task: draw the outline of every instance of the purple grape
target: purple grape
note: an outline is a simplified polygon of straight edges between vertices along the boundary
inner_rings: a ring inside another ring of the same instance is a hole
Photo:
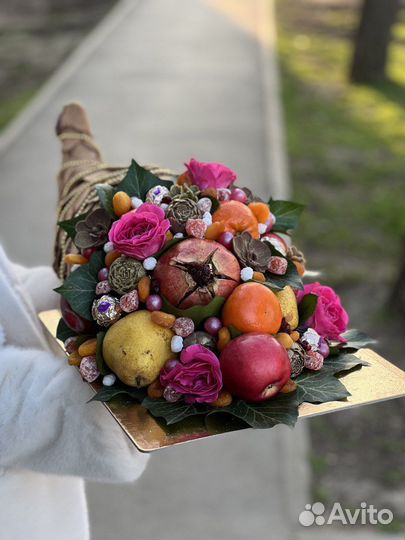
[[[220,319],[216,317],[209,317],[204,323],[204,328],[207,333],[214,336],[218,334],[219,330],[223,327],[222,323]]]
[[[229,232],[223,232],[219,237],[217,241],[221,244],[226,248],[231,251],[233,247],[233,240],[234,236],[232,232],[228,231]]]
[[[236,189],[233,189],[231,194],[230,199],[236,201],[243,203],[246,203],[247,199],[247,195],[246,194],[243,190],[239,188],[234,188]]]
[[[153,294],[147,298],[146,302],[146,306],[147,310],[152,311],[158,311],[162,309],[163,303],[162,299],[159,295]]]
[[[318,345],[318,350],[321,355],[325,358],[326,358],[329,356],[330,350],[327,342],[322,336],[321,338]]]
[[[108,275],[109,273],[108,268],[104,267],[105,268],[101,268],[98,273],[98,280],[100,281],[104,281],[108,279]]]

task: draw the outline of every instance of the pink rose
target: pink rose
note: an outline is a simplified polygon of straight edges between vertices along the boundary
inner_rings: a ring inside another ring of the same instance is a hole
[[[165,219],[165,213],[160,207],[147,203],[143,203],[137,210],[131,211],[125,214],[118,220],[114,222],[109,232],[109,239],[120,253],[139,260],[142,260],[157,253],[164,245],[166,241],[166,234],[170,227],[169,219]]]
[[[182,395],[187,403],[210,403],[216,400],[222,387],[222,374],[220,368],[219,360],[215,354],[207,348],[199,344],[195,344],[188,347],[181,352],[179,361],[169,368],[171,369],[163,368],[160,375],[160,382],[165,387],[169,385],[176,392]]]
[[[313,328],[323,337],[332,340],[344,341],[341,335],[347,328],[349,321],[349,317],[342,305],[340,298],[333,289],[317,282],[315,283],[304,285],[304,291],[299,291],[297,300],[300,302],[305,294],[316,294],[318,297],[317,305],[314,314],[307,320],[305,324]]]
[[[230,169],[224,165],[217,163],[207,163],[199,162],[192,158],[189,163],[185,165],[188,171],[188,173],[193,184],[198,186],[200,190],[204,191],[209,188],[227,188],[236,181],[236,174]]]

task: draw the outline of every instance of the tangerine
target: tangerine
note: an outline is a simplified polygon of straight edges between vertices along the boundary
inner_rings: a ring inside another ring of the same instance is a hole
[[[237,286],[225,302],[222,313],[222,322],[227,327],[232,326],[239,331],[243,333],[256,332],[263,333],[276,334],[281,326],[282,318],[282,313],[280,304],[275,294],[267,287],[259,283],[249,282]]]
[[[253,238],[257,239],[260,237],[258,227],[258,222],[255,216],[248,206],[238,201],[231,200],[223,202],[219,208],[213,213],[213,223],[219,222],[224,224],[224,232],[241,233],[246,231],[250,233]]]

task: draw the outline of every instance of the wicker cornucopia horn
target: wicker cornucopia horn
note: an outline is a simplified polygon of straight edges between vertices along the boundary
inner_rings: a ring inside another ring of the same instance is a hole
[[[120,183],[127,171],[127,167],[114,167],[103,162],[100,151],[94,140],[86,112],[82,106],[76,103],[72,103],[65,106],[57,121],[56,133],[62,144],[62,163],[58,175],[58,201],[57,222],[68,220],[76,216],[87,213],[100,204],[95,188],[96,184],[108,184],[114,186]],[[67,274],[67,267],[63,260],[67,253],[78,252],[67,233],[58,227],[56,233],[54,251],[54,270],[62,280]],[[155,165],[143,165],[149,170],[162,179],[175,180],[176,174],[169,170],[161,168]]]

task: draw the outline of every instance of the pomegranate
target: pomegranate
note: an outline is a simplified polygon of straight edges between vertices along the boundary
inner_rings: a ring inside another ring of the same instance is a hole
[[[165,297],[172,305],[181,309],[186,309],[195,305],[206,305],[218,296],[227,298],[240,281],[240,266],[235,256],[222,245],[214,241],[202,239],[188,239],[177,244],[169,250],[160,258],[153,275],[154,279],[159,283],[161,295]]]

